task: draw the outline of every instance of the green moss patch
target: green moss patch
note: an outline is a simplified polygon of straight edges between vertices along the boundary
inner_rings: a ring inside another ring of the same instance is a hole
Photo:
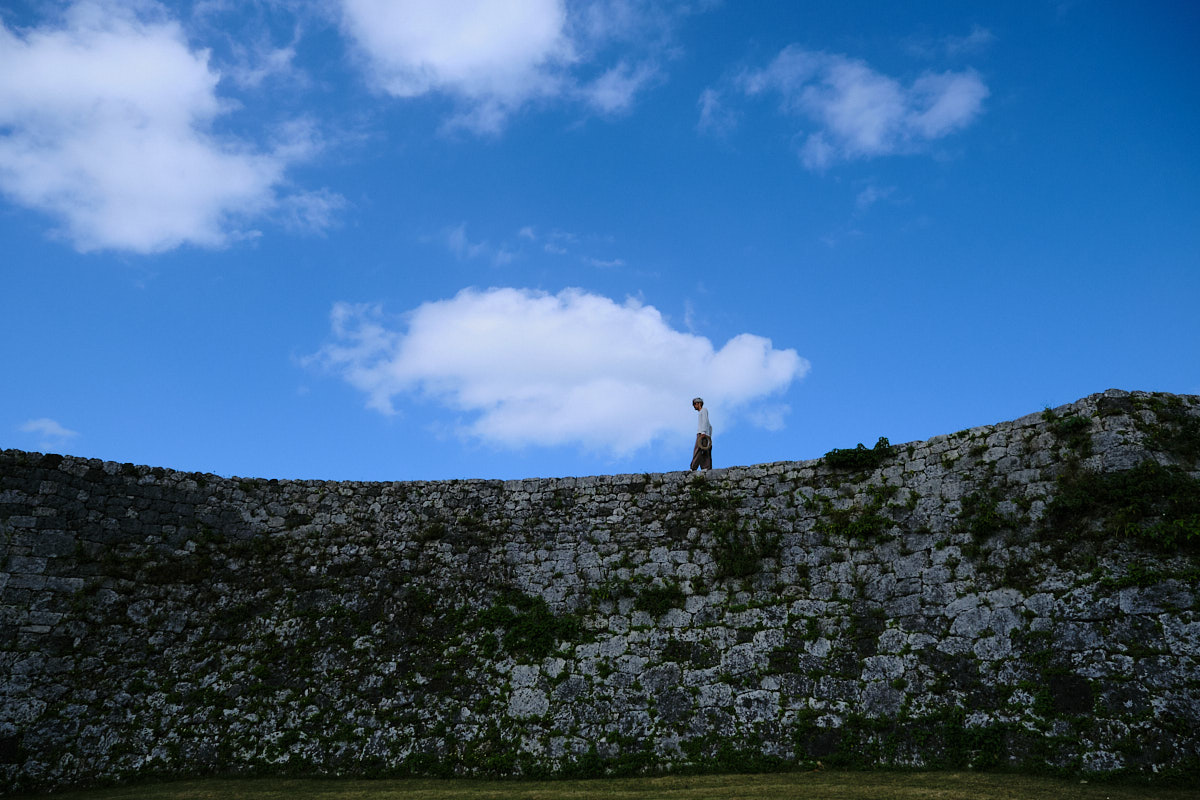
[[[573,614],[554,615],[543,597],[527,595],[518,591],[512,590],[502,593],[495,604],[481,614],[478,621],[483,628],[503,629],[502,643],[506,649],[515,654],[535,661],[545,658],[555,651],[559,642],[572,642],[582,640],[584,631],[581,619]]]
[[[1046,510],[1046,524],[1053,531],[1077,539],[1106,535],[1131,539],[1150,544],[1164,551],[1188,550],[1194,552],[1200,549],[1200,482],[1178,467],[1165,467],[1153,461],[1147,461],[1130,470],[1106,473],[1078,469],[1069,471],[1059,478],[1057,493]]]

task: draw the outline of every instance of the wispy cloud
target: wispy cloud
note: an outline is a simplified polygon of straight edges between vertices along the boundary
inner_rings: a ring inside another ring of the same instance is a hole
[[[988,29],[975,23],[967,34],[949,35],[940,38],[920,37],[910,38],[906,43],[906,50],[911,54],[924,59],[960,58],[981,55],[996,41],[996,36]]]
[[[327,189],[322,189],[310,192],[298,192],[281,198],[271,215],[272,219],[277,221],[286,229],[292,232],[310,234],[321,234],[337,226],[341,212],[348,206],[344,197]]]
[[[332,341],[308,360],[335,373],[366,395],[368,407],[390,415],[399,396],[423,396],[469,417],[460,430],[464,435],[504,447],[577,445],[622,456],[661,437],[687,432],[692,418],[681,410],[692,396],[702,394],[727,426],[737,417],[774,429],[783,423],[779,406],[761,406],[761,401],[785,389],[808,372],[810,364],[791,349],[776,349],[768,339],[744,332],[717,349],[707,338],[674,330],[656,309],[630,299],[622,303],[572,288],[554,295],[524,289],[497,288],[486,290],[465,290],[449,300],[426,303],[406,314],[403,322],[389,320],[378,306],[337,304],[332,311]]]
[[[229,72],[230,78],[243,87],[258,88],[273,80],[280,80],[292,85],[307,83],[307,77],[295,65],[296,51],[295,46],[275,47],[265,42],[258,42],[251,46],[240,45],[235,49],[239,62]]]
[[[968,55],[974,55],[985,50],[992,45],[996,38],[991,31],[976,24],[968,34],[961,36],[950,36],[943,40],[943,46],[947,54],[952,57]]]
[[[286,127],[272,146],[266,149],[213,132],[213,123],[233,107],[216,92],[220,75],[209,67],[207,51],[191,49],[179,24],[154,2],[132,4],[86,0],[68,7],[59,23],[13,33],[0,23],[0,191],[16,203],[46,213],[60,224],[57,232],[82,252],[111,249],[153,254],[187,244],[217,247],[253,232],[247,226],[277,210],[289,194],[282,189],[287,167],[312,155],[316,145],[310,134],[297,138],[298,128]],[[321,225],[328,215],[310,213],[299,218]],[[299,204],[315,207],[312,198]]]
[[[654,64],[631,64],[622,62],[604,73],[583,87],[581,93],[590,106],[603,113],[612,115],[627,112],[632,106],[636,97],[642,90],[659,76],[659,69]]]
[[[877,203],[893,196],[896,190],[896,186],[879,186],[871,182],[856,194],[855,205],[856,211],[864,212]]]
[[[513,251],[503,245],[497,246],[485,240],[473,241],[468,237],[466,222],[444,230],[443,240],[450,251],[457,258],[464,261],[479,259],[490,261],[493,265],[498,266],[510,263],[515,257]]]
[[[471,235],[467,222],[462,222],[445,228],[436,235],[425,237],[424,241],[442,245],[459,261],[484,261],[496,266],[543,257],[570,260],[586,266],[608,269],[625,266],[625,260],[612,254],[611,237],[575,233],[554,228],[545,229],[532,225],[524,226],[513,234],[506,236],[477,238]]]
[[[864,61],[792,45],[784,49],[764,68],[744,71],[728,90],[749,97],[778,96],[781,111],[806,123],[801,132],[800,158],[807,168],[820,171],[840,162],[921,151],[928,143],[967,127],[978,117],[989,91],[975,70],[922,74],[908,84],[876,71]],[[723,107],[725,96],[713,88],[714,95],[701,97],[701,127]]]
[[[19,431],[36,437],[37,445],[40,449],[49,450],[60,449],[79,436],[78,432],[66,428],[55,420],[48,418],[30,419],[18,427]]]
[[[544,231],[534,226],[524,226],[517,234],[519,239],[537,247],[548,255],[571,258],[589,266],[600,268],[612,268],[626,265],[625,259],[607,254],[600,256],[593,254],[598,250],[611,250],[612,245],[610,237],[590,235],[582,235],[558,229]]]
[[[727,106],[720,92],[712,88],[707,88],[702,92],[698,101],[700,112],[697,128],[700,132],[720,136],[726,135],[737,126],[737,114]]]

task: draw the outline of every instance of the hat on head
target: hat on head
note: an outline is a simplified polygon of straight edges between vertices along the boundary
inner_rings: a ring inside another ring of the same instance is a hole
[[[704,400],[700,397],[694,397],[692,401],[693,404],[698,403],[703,404]]]

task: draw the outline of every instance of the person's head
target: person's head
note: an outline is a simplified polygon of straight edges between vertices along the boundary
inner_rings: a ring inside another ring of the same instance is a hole
[[[702,398],[698,397],[695,397],[692,402],[694,409],[699,410],[703,406],[704,402]]]

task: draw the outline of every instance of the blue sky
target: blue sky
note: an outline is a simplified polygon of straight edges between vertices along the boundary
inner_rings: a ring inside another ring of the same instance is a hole
[[[0,9],[0,342],[0,445],[239,476],[383,480],[530,477],[685,469],[696,427],[690,397],[704,395],[712,413],[716,466],[805,459],[887,435],[894,444],[1014,418],[1112,387],[1200,394],[1200,6],[1189,2],[847,3],[644,2],[637,0],[57,2],[6,2]]]

